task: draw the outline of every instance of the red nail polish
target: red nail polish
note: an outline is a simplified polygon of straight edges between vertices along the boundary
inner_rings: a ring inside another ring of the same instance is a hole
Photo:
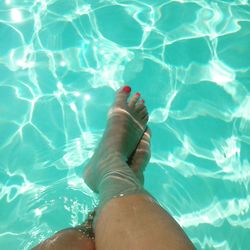
[[[141,102],[144,103],[145,102],[142,98]]]
[[[128,93],[132,92],[131,91],[131,88],[129,86],[125,86],[123,89],[123,91],[124,91]]]
[[[138,92],[137,91],[136,96],[140,97],[140,93]]]

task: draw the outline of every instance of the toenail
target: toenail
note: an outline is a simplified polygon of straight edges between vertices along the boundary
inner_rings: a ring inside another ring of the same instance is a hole
[[[138,91],[135,95],[138,97],[140,97],[140,93]]]
[[[145,102],[142,98],[141,102],[144,103]]]
[[[129,86],[125,86],[123,89],[123,91],[124,91],[128,93],[132,92],[131,91],[131,88]]]

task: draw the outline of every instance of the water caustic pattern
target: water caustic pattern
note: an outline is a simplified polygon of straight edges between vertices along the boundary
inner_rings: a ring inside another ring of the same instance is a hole
[[[105,126],[107,112],[116,89],[125,84],[131,85],[133,90],[141,92],[147,103],[150,114],[150,126],[153,132],[151,161],[145,174],[146,187],[183,227],[198,249],[249,249],[250,213],[249,209],[250,199],[249,188],[250,168],[250,5],[248,0],[214,0],[144,1],[50,0],[22,1],[6,0],[0,2],[0,219],[0,249],[28,249],[58,230],[81,223],[88,211],[98,202],[81,178],[84,163],[91,157]]]

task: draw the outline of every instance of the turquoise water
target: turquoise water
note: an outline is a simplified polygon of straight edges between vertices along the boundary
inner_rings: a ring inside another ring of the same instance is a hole
[[[152,157],[145,174],[146,187],[180,224],[198,249],[240,249],[245,250],[250,249],[250,197],[249,192],[250,166],[250,5],[248,0],[227,1],[194,0],[164,1],[112,1],[50,0],[22,1],[6,0],[0,2],[0,234],[0,249],[7,250],[29,249],[58,230],[81,223],[88,211],[96,205],[97,199],[84,183],[81,176],[84,165],[91,156],[104,129],[107,113],[115,92],[119,87],[128,84],[135,91],[140,91],[146,101],[150,115],[149,125],[152,130]]]

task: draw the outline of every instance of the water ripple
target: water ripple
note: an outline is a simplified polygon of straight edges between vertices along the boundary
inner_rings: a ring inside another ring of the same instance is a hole
[[[28,1],[5,0],[0,2],[0,203],[1,210],[0,249],[28,249],[58,230],[79,224],[98,201],[81,178],[82,168],[92,155],[105,127],[108,108],[112,102],[114,91],[124,84],[130,85],[144,95],[150,112],[150,126],[153,132],[151,161],[146,172],[146,186],[159,201],[164,208],[168,209],[183,227],[198,249],[247,249],[249,245],[247,234],[249,230],[250,132],[250,96],[249,92],[250,66],[249,62],[250,20],[249,4],[247,0],[228,1],[224,0],[208,1],[202,0],[162,1],[122,1],[118,0],[98,1],[48,1],[44,0]]]

